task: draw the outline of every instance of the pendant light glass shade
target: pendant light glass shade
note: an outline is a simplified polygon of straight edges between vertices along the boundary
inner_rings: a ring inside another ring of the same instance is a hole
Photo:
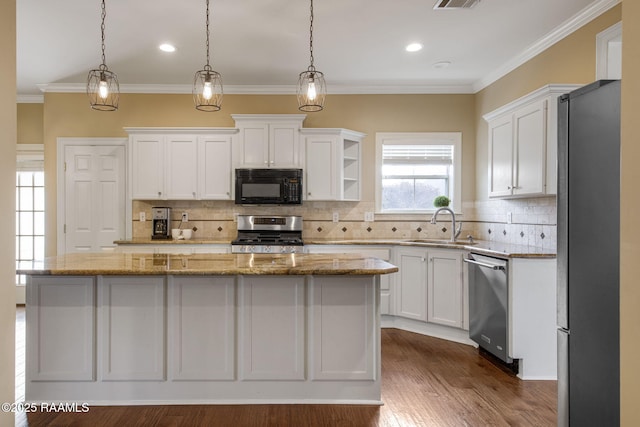
[[[207,65],[204,69],[197,72],[195,74],[193,86],[193,96],[196,109],[203,111],[212,112],[219,111],[221,107],[223,95],[222,79],[220,74]]]
[[[108,70],[105,58],[105,21],[106,15],[105,0],[102,0],[101,29],[102,47],[102,64],[96,69],[90,71],[87,80],[87,92],[90,102],[91,108],[100,111],[114,111],[118,109],[119,97],[119,85],[117,77],[115,73]]]
[[[193,90],[193,95],[195,108],[201,111],[212,112],[218,111],[221,109],[223,93],[222,79],[220,73],[214,71],[209,64],[210,60],[210,47],[209,38],[210,34],[209,25],[209,0],[206,0],[206,64],[203,69],[196,72],[194,77]]]
[[[300,73],[297,88],[298,107],[300,111],[313,112],[321,111],[323,109],[326,93],[326,84],[323,73],[309,67],[307,71]]]
[[[316,70],[314,66],[313,45],[313,23],[314,19],[313,8],[313,0],[310,0],[310,36],[309,40],[310,52],[310,65],[306,71],[300,73],[297,86],[297,91],[298,106],[299,110],[307,112],[315,112],[323,110],[326,93],[326,84],[323,73]]]

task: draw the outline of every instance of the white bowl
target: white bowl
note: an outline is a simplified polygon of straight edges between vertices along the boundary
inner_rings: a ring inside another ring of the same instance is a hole
[[[179,239],[181,236],[181,231],[183,230],[177,229],[172,229],[171,234],[173,239]]]
[[[183,232],[182,233],[182,238],[188,240],[192,238],[192,229],[183,229],[179,231]]]

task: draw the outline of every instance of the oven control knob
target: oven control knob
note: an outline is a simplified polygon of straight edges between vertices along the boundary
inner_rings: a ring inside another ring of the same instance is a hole
[[[248,249],[249,249],[248,252],[253,253],[255,253],[256,249],[256,246],[254,245],[250,245]]]
[[[287,253],[288,251],[288,247],[286,246],[282,246],[280,250],[283,253]]]
[[[263,252],[270,252],[272,251],[272,247],[270,246],[264,246],[263,248]]]

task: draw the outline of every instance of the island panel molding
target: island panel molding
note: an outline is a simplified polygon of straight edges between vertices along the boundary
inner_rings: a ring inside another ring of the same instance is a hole
[[[27,353],[27,364],[33,368],[27,371],[26,381],[95,381],[95,354],[94,335],[96,307],[94,303],[95,293],[95,281],[93,277],[68,277],[63,280],[50,277],[40,276],[31,278],[27,294],[27,309],[29,321],[27,325],[27,346],[32,350]]]
[[[201,380],[235,380],[235,335],[236,321],[235,298],[235,276],[213,277],[197,277],[169,276],[168,281],[169,292],[168,315],[168,333],[169,380],[178,381]]]
[[[272,276],[268,277],[250,276],[239,276],[240,295],[239,306],[240,313],[239,342],[242,347],[240,352],[243,356],[240,380],[305,380],[305,302],[304,298],[305,276]]]
[[[101,320],[98,324],[98,343],[102,357],[99,360],[100,379],[104,381],[154,381],[166,379],[165,340],[165,299],[166,287],[164,277],[121,277],[105,276],[98,278],[98,315]]]

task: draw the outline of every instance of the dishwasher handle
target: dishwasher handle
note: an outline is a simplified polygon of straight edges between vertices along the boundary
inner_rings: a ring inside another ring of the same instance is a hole
[[[505,270],[505,268],[503,265],[489,264],[491,263],[481,262],[473,259],[465,258],[464,257],[463,261],[468,263],[475,264],[482,267],[489,268],[495,270]]]

